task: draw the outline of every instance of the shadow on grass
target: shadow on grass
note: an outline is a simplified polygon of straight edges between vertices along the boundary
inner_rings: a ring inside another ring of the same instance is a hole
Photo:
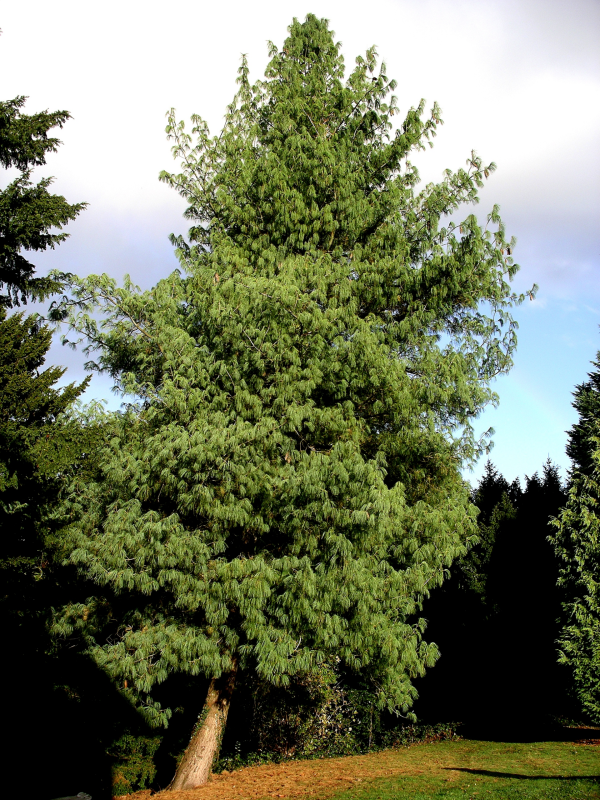
[[[496,778],[510,778],[522,780],[559,780],[563,781],[576,780],[585,780],[600,781],[600,775],[573,775],[569,776],[561,775],[530,775],[481,769],[454,767],[444,767],[445,770],[461,772],[477,775]]]

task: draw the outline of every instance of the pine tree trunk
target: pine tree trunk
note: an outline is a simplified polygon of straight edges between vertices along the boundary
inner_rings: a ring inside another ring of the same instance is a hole
[[[205,784],[208,780],[214,762],[218,754],[226,722],[236,678],[237,667],[235,663],[232,671],[223,675],[219,678],[211,680],[202,714],[204,718],[200,726],[192,738],[177,769],[174,777],[169,787],[170,791],[196,788]]]

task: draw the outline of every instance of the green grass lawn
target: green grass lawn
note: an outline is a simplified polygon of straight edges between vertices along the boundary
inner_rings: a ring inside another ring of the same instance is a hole
[[[600,797],[600,746],[553,742],[527,743],[504,743],[467,740],[428,745],[397,751],[397,756],[390,761],[391,773],[403,767],[403,774],[360,779],[350,788],[334,795],[336,800],[390,800],[397,798],[410,798],[414,800],[459,800],[489,798],[500,800],[576,800]]]

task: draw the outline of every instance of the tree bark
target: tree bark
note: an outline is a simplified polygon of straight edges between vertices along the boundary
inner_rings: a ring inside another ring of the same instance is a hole
[[[196,788],[207,782],[220,747],[236,678],[237,666],[234,662],[233,669],[219,678],[211,680],[202,714],[203,720],[198,729],[193,735],[169,787],[170,791]]]

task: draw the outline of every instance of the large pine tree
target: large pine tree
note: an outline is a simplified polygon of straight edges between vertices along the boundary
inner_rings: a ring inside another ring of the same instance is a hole
[[[188,200],[189,238],[175,237],[182,268],[146,293],[103,276],[72,282],[73,300],[55,311],[86,337],[97,368],[108,371],[137,404],[100,465],[104,477],[73,497],[72,561],[99,586],[99,596],[69,607],[56,630],[87,635],[91,654],[157,724],[169,717],[151,693],[174,671],[209,679],[206,707],[172,785],[177,788],[195,786],[207,780],[239,667],[275,684],[314,670],[333,653],[349,668],[368,671],[382,707],[407,711],[416,695],[410,681],[436,660],[437,648],[423,640],[422,602],[475,532],[475,512],[459,470],[486,446],[474,437],[471,422],[495,396],[489,385],[494,376],[509,369],[516,340],[510,309],[517,300],[507,283],[517,269],[496,208],[482,227],[472,213],[459,225],[442,221],[464,204],[476,202],[478,189],[493,168],[472,154],[467,166],[420,190],[410,153],[425,147],[441,123],[438,107],[423,121],[424,103],[410,110],[395,132],[394,86],[371,48],[344,81],[344,61],[326,21],[309,14],[304,23],[294,21],[281,51],[273,45],[265,81],[250,85],[245,59],[240,70],[238,91],[217,137],[195,116],[192,139],[171,113],[167,129],[183,171],[161,176]]]
[[[596,723],[600,720],[600,353],[598,353],[594,371],[589,374],[588,380],[576,387],[573,404],[580,417],[569,433],[567,452],[572,460],[571,485],[567,502],[555,522],[555,531],[552,539],[560,565],[559,585],[563,592],[563,626],[559,640],[559,660],[571,668],[576,693],[582,707]]]

